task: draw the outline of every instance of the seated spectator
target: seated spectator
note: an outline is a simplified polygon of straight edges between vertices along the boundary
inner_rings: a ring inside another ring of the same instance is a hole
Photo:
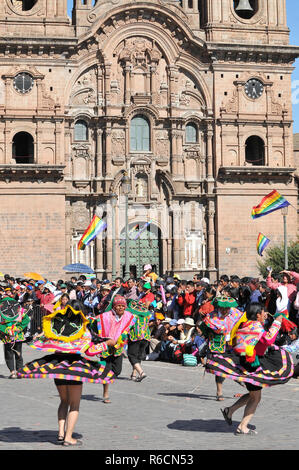
[[[176,339],[171,335],[168,336],[168,339],[174,343],[172,344],[178,344],[182,345],[187,343],[187,342],[191,340],[191,337],[195,329],[195,324],[193,319],[191,318],[186,318],[184,321],[182,330],[180,331],[180,335],[179,339]]]
[[[165,326],[163,325],[164,315],[156,311],[155,316],[154,324],[149,326],[151,330],[151,338],[149,344],[149,349],[147,357],[146,355],[146,360],[154,360],[158,359],[160,352],[161,342],[166,332]]]
[[[144,304],[146,308],[150,308],[149,307],[152,302],[154,302],[155,298],[154,294],[151,292],[151,288],[152,288],[151,284],[147,282],[148,283],[143,284],[142,291],[142,292],[139,296],[139,300]]]
[[[195,326],[195,330],[192,334],[191,339],[191,341],[186,344],[185,349],[185,353],[194,355],[197,359],[197,362],[203,365],[205,364],[205,358],[207,350],[208,342],[200,328],[202,322],[198,322]]]

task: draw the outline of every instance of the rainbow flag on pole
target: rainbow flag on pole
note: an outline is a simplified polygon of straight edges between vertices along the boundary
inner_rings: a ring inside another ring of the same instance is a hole
[[[105,222],[97,216],[95,215],[92,220],[90,224],[84,233],[80,240],[78,244],[78,250],[84,250],[87,245],[99,235],[107,226],[106,222]]]
[[[261,257],[263,252],[270,242],[270,239],[269,239],[264,235],[261,233],[259,233],[257,241],[257,252]]]
[[[129,239],[132,239],[131,235],[138,231],[139,229],[139,224],[136,224],[129,232]],[[119,243],[120,247],[124,242],[125,244],[125,234],[126,233],[122,234],[122,238],[120,242]]]
[[[150,221],[146,223],[145,223],[143,227],[139,230],[137,234],[134,238],[134,241],[136,241],[146,229],[151,223],[151,221]]]
[[[269,194],[262,199],[261,203],[257,206],[253,207],[251,215],[253,219],[255,219],[269,214],[270,213],[288,206],[291,204],[282,196],[275,190]]]

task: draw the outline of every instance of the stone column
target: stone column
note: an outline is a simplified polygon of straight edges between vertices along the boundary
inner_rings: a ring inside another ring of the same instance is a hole
[[[96,177],[102,177],[103,152],[102,143],[102,139],[103,133],[102,129],[96,128],[95,133],[96,131]]]
[[[107,123],[107,126],[105,130],[105,160],[106,172],[105,172],[107,177],[111,177],[112,173],[111,162],[112,162],[111,145],[111,136],[112,134],[111,123]]]
[[[208,203],[208,209],[207,213],[208,221],[207,219],[208,224],[207,228],[208,234],[207,232],[208,244],[208,266],[209,270],[215,270],[216,265],[215,260],[215,221],[215,201],[209,198]]]
[[[66,175],[70,177],[72,175],[71,160],[72,155],[71,142],[71,131],[70,124],[71,123],[67,122],[65,127],[64,136],[65,134],[64,154],[64,164],[66,165],[65,174]]]
[[[128,64],[126,64],[125,67],[125,105],[129,105],[130,104],[131,96],[131,66]]]
[[[176,126],[173,122],[172,124],[171,131],[171,171],[174,177],[178,176],[178,164],[177,145],[177,135]]]
[[[8,125],[8,123],[9,122],[5,121],[5,126],[4,135],[5,147],[4,145],[5,151],[5,162],[6,164],[10,164],[12,159],[12,148],[11,131]]]
[[[110,62],[105,64],[105,105],[106,107],[109,106],[110,102],[110,85],[111,69],[112,65]]]
[[[213,180],[213,130],[212,125],[210,122],[207,127],[207,133],[206,131],[207,141],[207,174],[208,180]]]
[[[65,264],[69,264],[72,262],[71,258],[71,254],[72,234],[72,228],[71,224],[72,212],[71,206],[69,202],[66,202],[65,221]]]
[[[42,158],[40,144],[40,138],[42,134],[41,125],[41,124],[38,120],[36,123],[36,136],[34,146],[34,163],[39,164],[47,164],[47,162],[46,161],[42,161]],[[53,164],[53,162],[48,162],[51,164]]]
[[[180,211],[180,205],[178,201],[173,201],[173,217],[172,215],[173,237],[173,270],[176,271],[180,269]]]
[[[55,136],[55,150],[54,165],[61,164],[62,158],[62,148],[61,144],[62,130],[62,121],[55,121],[55,132],[54,130]]]

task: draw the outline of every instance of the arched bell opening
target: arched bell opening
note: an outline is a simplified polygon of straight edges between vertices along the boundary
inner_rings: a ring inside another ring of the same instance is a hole
[[[264,140],[257,136],[251,136],[246,140],[245,149],[245,155],[246,163],[248,163],[255,166],[264,166],[265,164],[265,145]]]
[[[234,0],[233,2],[235,14],[236,13],[240,18],[245,19],[251,19],[257,12],[259,8],[259,1],[257,0]]]
[[[20,132],[15,135],[13,139],[12,150],[12,156],[15,160],[17,164],[34,164],[34,142],[33,138],[29,133],[25,132]]]

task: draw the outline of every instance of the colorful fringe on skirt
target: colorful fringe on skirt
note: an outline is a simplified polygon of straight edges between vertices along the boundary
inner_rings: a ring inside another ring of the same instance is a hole
[[[276,346],[271,346],[265,355],[259,358],[260,365],[253,369],[243,356],[238,355],[231,349],[223,354],[215,353],[208,353],[206,365],[206,371],[220,377],[232,379],[237,382],[250,384],[255,386],[264,388],[287,383],[293,377],[294,367],[292,356],[286,351]]]
[[[17,371],[17,377],[21,379],[22,378],[40,379],[47,378],[81,382],[86,382],[98,384],[110,384],[114,382],[114,374],[109,367],[104,364],[95,362],[84,358],[77,354],[52,354],[30,362]]]

